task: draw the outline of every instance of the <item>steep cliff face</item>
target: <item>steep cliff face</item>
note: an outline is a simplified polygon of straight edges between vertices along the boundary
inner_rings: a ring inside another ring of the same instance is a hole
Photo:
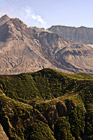
[[[16,18],[15,19],[9,18],[9,17],[5,15],[6,16],[1,17],[0,22],[0,73],[3,74],[15,74],[19,73],[36,71],[45,68],[53,68],[58,69],[61,71],[70,73],[81,72],[85,72],[93,74],[93,49],[90,45],[86,45],[78,43],[72,43],[60,36],[47,30],[32,27],[28,28],[23,22]]]
[[[63,37],[64,38],[68,39],[70,41],[75,43],[76,42],[87,44],[93,44],[93,28],[89,28],[81,26],[82,27],[76,27],[78,28],[74,27],[62,26],[58,25],[60,26],[53,26],[48,29],[48,30],[57,34]]]

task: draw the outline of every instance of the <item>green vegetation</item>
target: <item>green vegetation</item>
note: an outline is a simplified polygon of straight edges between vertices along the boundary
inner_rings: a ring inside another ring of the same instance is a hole
[[[31,125],[30,132],[30,134],[27,140],[31,140],[29,139],[34,140],[42,140],[40,139],[45,140],[55,140],[55,138],[54,138],[52,130],[50,129],[48,125],[43,123],[43,122],[38,121],[34,123]]]
[[[93,80],[87,80],[89,79],[93,79],[93,76],[85,74],[85,78],[84,77],[84,73],[82,77],[81,75],[83,74],[76,74],[72,75],[56,71],[57,70],[47,69],[43,69],[43,70],[38,72],[32,73],[23,74],[7,76],[0,76],[0,87],[5,94],[10,97],[16,99],[23,99],[27,100],[35,98],[37,98],[37,97],[45,100],[46,99],[52,99],[63,95],[67,93],[72,93],[78,92],[85,88],[87,85],[88,83],[90,87],[90,83],[93,84]],[[86,77],[86,80],[83,79],[85,79]],[[76,78],[77,76],[77,80]],[[81,80],[80,78],[81,76]]]
[[[51,69],[44,69],[34,73],[30,73],[15,75],[10,75],[0,76],[0,123],[3,127],[6,133],[10,140],[66,140],[92,140],[93,136],[93,131],[92,133],[93,127],[93,75],[83,74],[85,73],[72,74],[68,74],[64,73]]]
[[[84,79],[82,80],[86,79],[84,80],[89,79],[87,80],[91,79],[89,80],[93,79],[93,75],[91,75],[84,73],[78,73],[70,75],[69,74],[70,77],[78,79]]]
[[[54,129],[55,133],[55,138],[58,140],[60,140],[60,138],[63,140],[75,140],[75,139],[72,135],[70,129],[70,124],[67,118],[66,117],[62,117],[56,122],[55,127],[55,131]]]

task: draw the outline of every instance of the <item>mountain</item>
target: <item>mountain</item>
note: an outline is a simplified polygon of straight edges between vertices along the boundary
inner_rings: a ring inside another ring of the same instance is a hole
[[[92,128],[93,102],[93,76],[84,73],[72,74],[68,74],[60,72],[56,70],[50,69],[44,69],[34,73],[27,73],[16,75],[1,75],[0,78],[0,137],[11,140],[67,140],[92,140],[93,138]]]
[[[45,29],[41,28],[31,27],[27,27],[22,21],[17,18],[10,18],[6,15],[0,18],[0,74],[15,74],[27,72],[32,72],[45,68],[52,68],[57,69],[61,71],[71,73],[84,72],[88,73],[93,74],[93,49],[91,45],[76,43],[72,43],[66,39],[65,39],[57,34]]]
[[[93,28],[88,28],[83,26],[79,27],[72,27],[66,26],[56,25],[58,26],[53,26],[48,29],[50,31],[56,33],[64,38],[65,38],[72,42],[77,43],[77,42],[85,44],[93,44]]]
[[[0,26],[4,24],[5,23],[11,19],[7,16],[9,15],[5,15],[1,17],[0,20]]]

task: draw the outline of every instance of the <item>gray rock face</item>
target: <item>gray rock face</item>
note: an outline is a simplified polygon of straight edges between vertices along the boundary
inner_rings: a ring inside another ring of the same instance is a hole
[[[7,16],[9,15],[5,15],[1,17],[0,20],[0,26],[4,24],[5,23],[11,19]]]
[[[9,140],[9,139],[3,129],[2,125],[0,123],[0,140]]]
[[[60,26],[53,26],[48,29],[48,30],[53,32],[56,33],[64,38],[68,39],[70,41],[74,42],[78,42],[86,44],[93,44],[93,28],[82,27],[84,26],[80,27],[76,28],[76,27]]]
[[[5,16],[1,17],[0,20],[0,74],[15,74],[27,72],[31,72],[40,70],[44,68],[52,68],[57,69],[61,71],[70,73],[83,72],[93,74],[93,48],[89,45],[82,44],[78,43],[72,43],[68,41],[62,37],[56,34],[51,32],[44,29],[33,28],[33,27],[28,28],[23,22],[16,18],[14,19],[9,18],[6,14]]]

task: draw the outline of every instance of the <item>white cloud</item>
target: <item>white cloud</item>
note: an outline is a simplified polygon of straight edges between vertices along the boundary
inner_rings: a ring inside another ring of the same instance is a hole
[[[32,9],[33,8],[28,7],[26,8],[25,9],[25,10],[27,17],[32,19],[33,20],[37,21],[38,22],[44,27],[46,27],[46,21],[39,15],[35,13]]]
[[[31,8],[33,7],[27,6],[23,7],[25,8],[22,7],[18,8],[20,7],[12,6],[12,8],[7,9],[3,8],[2,11],[0,8],[0,17],[4,15],[5,14],[6,14],[11,18],[15,18],[16,17],[20,19],[26,24],[29,26],[33,26],[42,27],[46,28],[47,24],[45,20],[41,17],[41,15],[35,13],[33,9]]]
[[[27,8],[26,7],[25,11],[28,17],[31,15],[32,11],[31,9]]]

